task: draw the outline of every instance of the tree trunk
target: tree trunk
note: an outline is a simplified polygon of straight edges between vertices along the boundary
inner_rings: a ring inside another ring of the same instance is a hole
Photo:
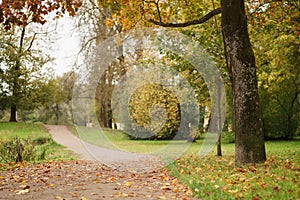
[[[233,97],[233,101],[235,128],[235,154],[236,164],[265,162],[266,158],[264,142],[264,136],[262,128],[262,121],[259,101],[258,90],[256,75],[256,70],[254,54],[250,42],[247,27],[247,20],[245,12],[244,1],[240,0],[222,0],[221,6],[222,8],[222,21],[223,33],[228,70],[230,75]]]
[[[17,122],[17,107],[18,106],[15,105],[11,106],[11,111],[10,118],[9,122]]]
[[[59,123],[59,119],[60,113],[59,105],[57,102],[55,105],[55,109],[54,110],[56,119],[55,124],[56,125],[60,124]]]
[[[9,122],[17,122],[17,107],[19,102],[20,94],[20,85],[19,81],[20,75],[21,57],[23,49],[23,45],[25,34],[25,27],[23,27],[21,34],[19,48],[17,57],[15,62],[13,76],[13,87],[12,96],[14,97],[13,100],[14,101],[12,106],[11,107],[11,113]]]
[[[219,134],[217,142],[217,156],[222,156],[222,152],[221,139],[221,134]]]

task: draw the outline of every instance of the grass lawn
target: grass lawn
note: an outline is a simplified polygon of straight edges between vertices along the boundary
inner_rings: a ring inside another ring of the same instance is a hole
[[[77,136],[84,140],[88,142],[99,146],[118,149],[130,152],[137,153],[147,153],[159,150],[161,149],[170,143],[170,141],[166,140],[130,140],[129,137],[122,132],[117,130],[106,129],[98,130],[100,129],[93,128],[81,127],[77,127],[78,129]],[[198,140],[197,143],[193,143],[190,147],[187,152],[191,153],[192,152],[198,152],[203,140]],[[181,141],[177,141],[178,144],[187,144],[186,139]]]
[[[188,185],[197,197],[201,199],[279,199],[300,199],[300,184],[299,180],[300,170],[300,141],[278,141],[274,142],[268,141],[266,144],[268,160],[262,164],[252,164],[240,166],[235,166],[233,152],[220,157],[213,155],[204,158],[200,158],[195,154],[187,154],[179,159],[168,167],[171,174],[177,177],[187,185]],[[223,149],[227,149],[228,145],[223,145]]]
[[[53,140],[45,128],[42,124],[24,123],[19,122],[17,123],[12,123],[0,122],[0,147],[2,154],[6,153],[4,145],[5,142],[13,140],[17,137],[21,139],[29,140],[31,142],[36,144],[36,154],[38,155],[42,153],[42,151],[45,152],[45,157],[44,155],[45,160],[68,160],[77,158],[69,151],[65,150],[65,148],[54,141]],[[38,157],[35,161],[39,161]],[[0,155],[0,162],[2,160]]]
[[[199,140],[195,143],[193,143],[183,156],[167,167],[171,174],[190,187],[195,196],[200,199],[250,199],[254,200],[263,199],[300,199],[300,140],[290,141],[266,141],[266,147],[267,155],[268,159],[265,163],[240,166],[235,166],[234,159],[234,144],[223,142],[222,147],[223,157],[219,157],[215,156],[216,149],[208,156],[201,158],[197,156],[203,140]],[[104,129],[104,134],[100,134],[98,129],[80,127],[80,137],[89,142],[101,146],[106,146],[112,143],[115,147],[126,151],[143,153],[157,150],[162,148],[170,142],[166,141],[129,140],[128,137],[121,132]]]
[[[10,139],[11,139],[17,136],[18,137],[22,138],[31,137],[37,138],[38,137],[49,137],[49,135],[46,130],[43,126],[39,124],[25,123],[17,122],[19,123],[9,122],[0,122],[0,136],[1,140]]]

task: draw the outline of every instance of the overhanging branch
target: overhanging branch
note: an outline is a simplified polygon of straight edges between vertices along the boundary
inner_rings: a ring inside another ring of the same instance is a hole
[[[218,8],[210,12],[204,16],[200,19],[189,21],[182,23],[165,23],[161,21],[158,21],[151,19],[148,20],[149,22],[154,24],[157,25],[164,27],[178,28],[201,24],[207,21],[211,18],[215,16],[216,15],[221,13],[221,8]]]

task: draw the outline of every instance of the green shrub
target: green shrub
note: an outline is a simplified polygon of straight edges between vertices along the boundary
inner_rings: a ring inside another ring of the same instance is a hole
[[[45,144],[49,142],[50,138],[46,137],[39,137],[35,139],[34,138],[33,143],[37,145],[41,145]]]
[[[223,132],[222,135],[222,140],[226,143],[235,143],[235,136],[234,132]]]
[[[0,162],[6,162],[4,163],[13,162],[32,161],[37,160],[41,160],[45,159],[46,151],[46,149],[41,146],[38,145],[39,142],[36,141],[29,138],[23,138],[15,137],[11,139],[6,141],[0,142]]]

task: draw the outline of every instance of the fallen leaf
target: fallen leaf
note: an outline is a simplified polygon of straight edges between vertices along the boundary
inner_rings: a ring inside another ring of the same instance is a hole
[[[100,183],[100,180],[98,179],[96,179],[92,182],[95,183]]]
[[[110,181],[115,181],[117,179],[115,177],[111,177],[107,179]]]
[[[163,186],[159,189],[164,190],[171,190],[171,188],[167,186]]]
[[[227,191],[231,194],[236,194],[238,191],[238,189],[234,189],[236,190],[229,190]]]
[[[16,194],[18,195],[22,195],[28,193],[29,191],[29,189],[26,189],[22,190],[18,190]]]
[[[128,197],[135,197],[137,195],[133,192],[129,192],[128,195]]]
[[[156,197],[159,199],[164,199],[162,200],[168,199],[164,196],[160,196]]]
[[[126,182],[124,185],[128,187],[132,186],[131,185],[131,182]]]
[[[121,197],[122,195],[122,193],[118,191],[116,194],[117,197]]]
[[[279,192],[279,187],[277,186],[272,189],[276,192]]]
[[[23,189],[21,190],[29,189],[31,187],[28,185],[21,185],[19,186]]]

